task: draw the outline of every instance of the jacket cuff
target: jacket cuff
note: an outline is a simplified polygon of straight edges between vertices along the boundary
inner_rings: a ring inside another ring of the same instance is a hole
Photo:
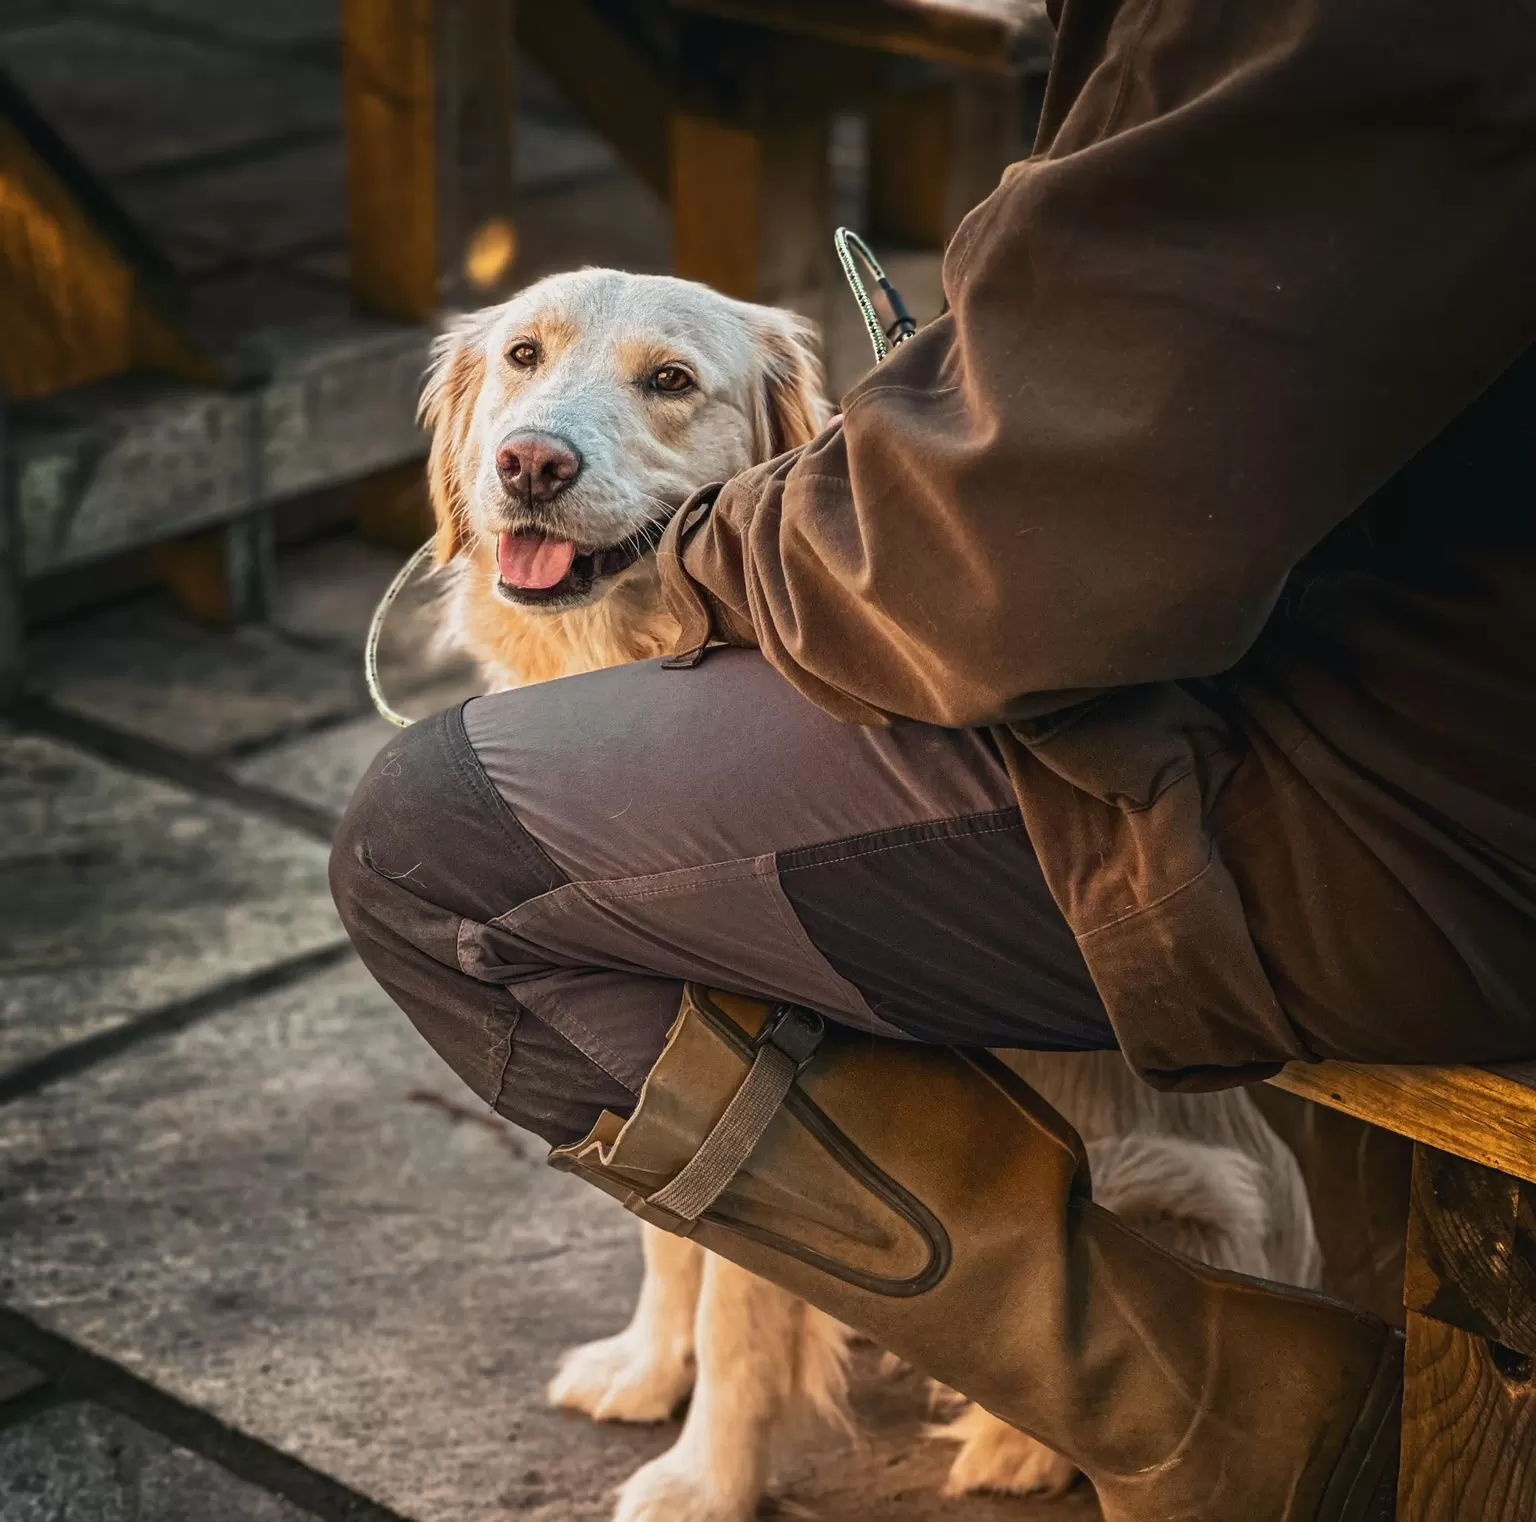
[[[711,643],[755,645],[755,635],[749,625],[744,629],[726,606],[688,573],[688,546],[708,520],[724,483],[713,483],[696,491],[670,520],[656,550],[664,604],[679,624],[679,635],[674,653],[663,663],[669,667],[695,666]]]

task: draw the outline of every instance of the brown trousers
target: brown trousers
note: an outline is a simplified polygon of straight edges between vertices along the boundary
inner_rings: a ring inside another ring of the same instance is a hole
[[[333,853],[332,889],[362,959],[438,1052],[486,1103],[556,1144],[584,1136],[603,1107],[627,1114],[661,1047],[686,981],[803,1004],[852,1027],[928,1042],[1070,1050],[1113,1048],[1115,1040],[1082,958],[1044,883],[1001,760],[986,733],[908,724],[870,729],[836,722],[787,685],[756,652],[730,649],[688,671],[636,665],[484,698],[411,727],[386,748],[356,792]]]

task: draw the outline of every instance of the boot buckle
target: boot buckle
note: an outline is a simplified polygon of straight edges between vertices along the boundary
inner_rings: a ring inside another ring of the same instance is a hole
[[[786,1003],[776,1006],[753,1044],[759,1050],[765,1045],[772,1045],[791,1059],[798,1075],[814,1057],[825,1035],[825,1022],[819,1014],[801,1006]]]

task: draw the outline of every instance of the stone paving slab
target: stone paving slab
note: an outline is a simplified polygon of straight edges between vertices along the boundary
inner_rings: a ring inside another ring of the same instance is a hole
[[[0,1134],[0,1171],[15,1181],[0,1201],[0,1239],[8,1244],[0,1297],[43,1324],[419,1522],[483,1522],[515,1515],[543,1522],[585,1522],[606,1515],[602,1493],[663,1441],[657,1433],[605,1432],[544,1410],[536,1395],[565,1342],[621,1324],[639,1272],[632,1225],[611,1202],[542,1166],[537,1146],[475,1108],[454,1079],[356,964],[241,1008],[6,1107]]]
[[[40,1324],[418,1522],[602,1522],[613,1485],[670,1440],[671,1429],[602,1428],[543,1408],[539,1391],[564,1346],[615,1330],[626,1319],[640,1270],[634,1224],[609,1200],[542,1165],[542,1146],[480,1110],[355,963],[150,1044],[8,1107],[0,1134],[0,1170],[15,1182],[0,1201],[0,1237],[9,1248],[0,1295]],[[825,1521],[1078,1522],[1094,1514],[1077,1499],[1041,1510],[1006,1502],[939,1503],[935,1486],[946,1456],[914,1441],[923,1413],[916,1385],[882,1382],[860,1393],[878,1428],[854,1457],[828,1438],[791,1488],[791,1499]]]
[[[397,731],[381,718],[371,714],[268,747],[230,767],[234,776],[244,783],[255,784],[340,815],[375,756]],[[394,707],[413,719],[426,717],[476,694],[474,681],[449,681],[410,691],[409,696],[390,693]]]
[[[113,1411],[82,1403],[49,1409],[20,1424],[0,1430],[0,1517],[6,1522],[299,1522],[309,1515],[280,1498],[236,1478],[209,1461],[178,1448]]]
[[[307,648],[262,625],[224,631],[206,628],[179,617],[156,600],[148,599],[107,608],[47,631],[28,648],[29,679],[57,707],[195,756],[208,757],[259,744],[295,729],[357,714],[368,706],[360,665],[340,652]]]
[[[49,739],[0,730],[0,1073],[68,1044],[101,1033],[158,1006],[344,939],[330,902],[324,845],[232,808],[122,770]]]
[[[403,554],[368,544],[348,534],[313,542],[283,555],[278,568],[278,605],[273,614],[274,625],[304,640],[332,643],[360,667],[366,633],[376,605],[403,562]],[[390,695],[403,695],[446,682],[461,682],[472,692],[476,679],[469,659],[445,640],[442,600],[448,586],[442,575],[428,570],[418,572],[394,603],[385,622],[379,652],[381,677]]]

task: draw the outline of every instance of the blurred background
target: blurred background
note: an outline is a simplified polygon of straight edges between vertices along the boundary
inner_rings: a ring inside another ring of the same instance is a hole
[[[364,692],[360,646],[376,598],[429,527],[414,401],[441,314],[488,303],[547,273],[593,263],[700,278],[734,295],[791,306],[822,324],[834,392],[869,367],[867,339],[832,257],[831,230],[845,222],[869,236],[921,321],[940,310],[939,253],[960,218],[1029,147],[1051,39],[1035,0],[0,0],[0,1519],[6,1522],[294,1522],[301,1518],[576,1522],[608,1516],[610,1490],[673,1431],[596,1427],[543,1409],[540,1393],[560,1350],[623,1325],[640,1271],[632,1223],[608,1201],[543,1168],[539,1146],[474,1105],[351,959],[325,888],[326,843],[355,781],[389,733]],[[920,1440],[926,1396],[914,1379],[860,1380],[864,1448],[808,1447],[784,1503],[828,1520],[1096,1516],[1087,1494],[1048,1504],[937,1498],[947,1453]],[[387,631],[383,676],[395,705],[425,715],[475,691],[475,673],[430,640],[430,585],[405,600]]]

